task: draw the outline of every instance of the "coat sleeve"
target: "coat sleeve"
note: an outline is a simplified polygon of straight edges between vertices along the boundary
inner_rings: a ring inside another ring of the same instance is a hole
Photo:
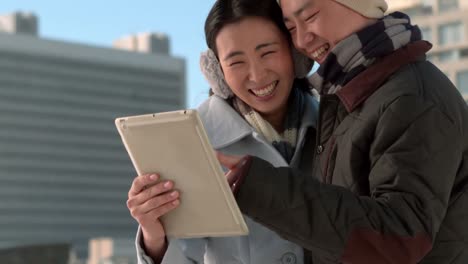
[[[289,168],[275,168],[261,159],[253,158],[248,171],[236,196],[242,212],[273,230],[283,237],[308,249],[316,256],[337,262],[350,263],[418,263],[430,250],[434,239],[446,212],[450,195],[462,154],[461,144],[462,134],[451,120],[435,106],[426,104],[416,98],[402,98],[397,100],[384,111],[376,128],[375,138],[370,151],[377,157],[372,163],[370,173],[361,177],[368,177],[371,196],[359,196],[344,188],[321,183],[313,177]],[[413,109],[411,113],[401,111],[403,109]]]
[[[182,239],[170,239],[169,242],[168,248],[162,260],[161,264],[171,264],[175,263],[186,264],[203,264],[204,260],[205,248],[206,240],[202,238],[198,239],[192,239],[188,240]],[[141,241],[141,230],[139,226],[136,237],[136,246],[137,258],[138,264],[156,264],[145,252],[142,246]]]

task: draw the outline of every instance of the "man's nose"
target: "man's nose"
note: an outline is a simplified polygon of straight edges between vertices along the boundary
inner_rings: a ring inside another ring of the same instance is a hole
[[[308,29],[302,26],[298,26],[296,30],[297,30],[294,41],[294,45],[295,44],[297,49],[301,50],[306,51],[310,43],[313,39],[313,34],[307,30]]]

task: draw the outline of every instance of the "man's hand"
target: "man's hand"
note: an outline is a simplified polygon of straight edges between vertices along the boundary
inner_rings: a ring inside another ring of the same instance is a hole
[[[250,166],[250,162],[251,156],[239,156],[229,155],[223,154],[219,152],[216,152],[219,162],[225,167],[229,169],[229,170],[225,175],[233,193],[237,193],[238,190],[242,182],[246,172],[246,169]]]

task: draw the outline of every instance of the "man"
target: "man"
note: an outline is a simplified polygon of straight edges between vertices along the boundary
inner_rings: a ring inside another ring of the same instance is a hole
[[[321,94],[320,108],[315,152],[312,156],[305,153],[303,157],[314,162],[314,174],[309,176],[287,168],[277,169],[259,158],[247,157],[241,161],[239,157],[219,155],[221,163],[232,170],[226,175],[235,191],[238,204],[244,213],[286,238],[311,251],[311,263],[468,263],[468,107],[455,87],[437,68],[424,58],[431,45],[421,40],[420,30],[411,24],[407,16],[398,12],[384,16],[387,6],[384,0],[280,0],[285,23],[290,31],[295,45],[299,50],[321,65],[310,79]]]

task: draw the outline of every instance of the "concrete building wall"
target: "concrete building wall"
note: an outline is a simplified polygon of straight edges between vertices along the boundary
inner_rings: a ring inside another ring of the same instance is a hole
[[[107,236],[133,240],[137,225],[130,216],[125,204],[128,191],[135,172],[114,125],[114,118],[123,116],[180,109],[185,107],[185,61],[167,54],[139,53],[42,39],[32,35],[0,33],[0,146],[0,248],[18,245],[59,242],[68,242],[74,246],[80,258],[86,257],[89,238]]]

